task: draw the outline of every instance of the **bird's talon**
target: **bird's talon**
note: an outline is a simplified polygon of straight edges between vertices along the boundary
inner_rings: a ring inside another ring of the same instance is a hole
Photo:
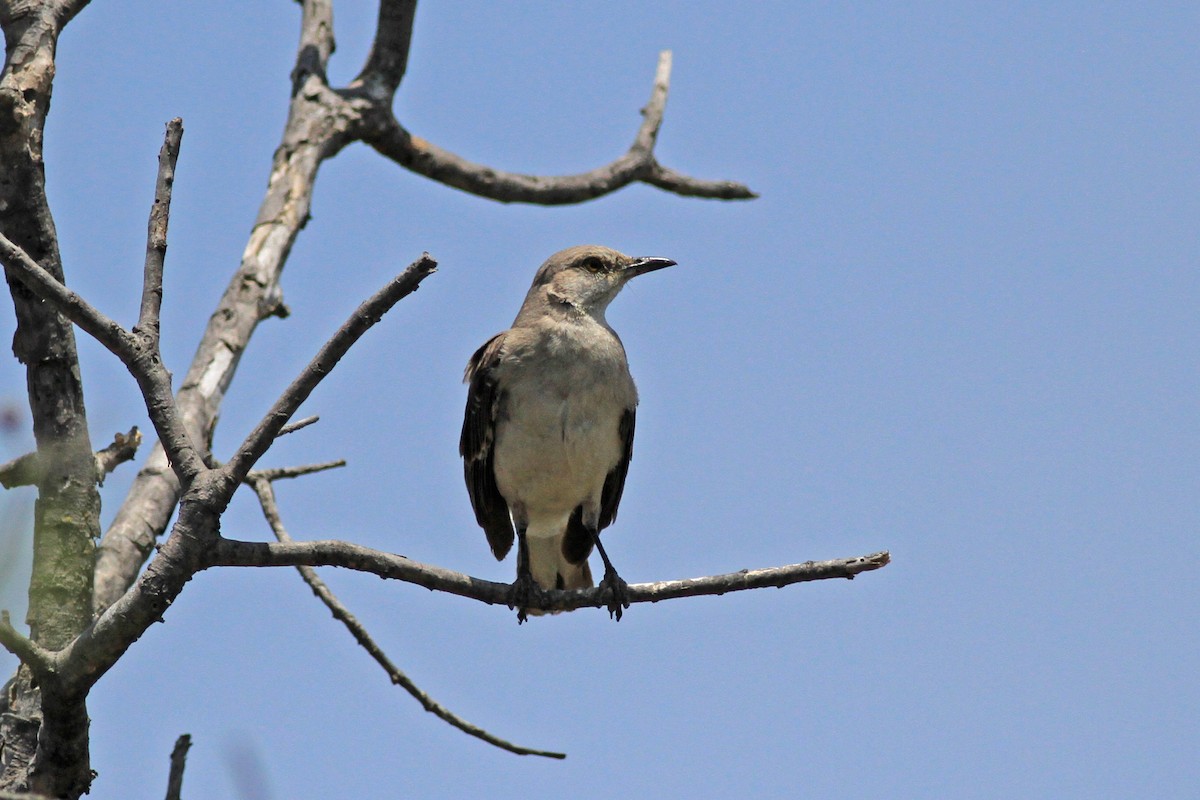
[[[531,605],[536,605],[530,601],[539,600],[542,594],[530,575],[524,575],[517,578],[510,587],[507,600],[509,609],[517,608],[518,625],[524,623],[528,619],[527,608]]]
[[[601,597],[607,600],[606,607],[610,614],[610,618],[620,622],[624,609],[630,606],[627,589],[627,583],[615,572],[607,572],[600,584]]]

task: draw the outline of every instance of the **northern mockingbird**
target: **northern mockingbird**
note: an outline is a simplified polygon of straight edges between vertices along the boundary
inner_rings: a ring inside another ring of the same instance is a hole
[[[526,604],[543,589],[579,589],[593,586],[587,559],[595,545],[606,569],[600,586],[608,590],[610,615],[619,620],[627,603],[625,582],[619,577],[600,542],[599,532],[615,520],[632,454],[637,394],[621,341],[605,319],[605,309],[631,278],[675,264],[667,258],[634,258],[605,247],[584,244],[553,254],[539,269],[512,327],[490,339],[472,355],[464,373],[469,390],[460,445],[466,483],[475,514],[498,561],[504,559],[517,538],[517,572],[509,603],[518,608],[518,622],[526,620]]]

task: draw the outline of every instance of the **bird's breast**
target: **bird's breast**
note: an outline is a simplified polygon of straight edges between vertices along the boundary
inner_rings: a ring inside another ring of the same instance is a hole
[[[510,502],[517,501],[530,508],[569,513],[576,506],[599,498],[605,479],[623,455],[624,445],[618,428],[625,410],[636,404],[636,392],[622,358],[589,358],[590,353],[576,353],[574,358],[537,358],[534,370],[531,361],[516,364],[512,375],[507,376],[504,403],[497,416],[494,468],[499,490]]]

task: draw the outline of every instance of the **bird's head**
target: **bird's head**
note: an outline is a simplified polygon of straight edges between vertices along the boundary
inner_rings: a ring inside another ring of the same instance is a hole
[[[610,248],[594,245],[582,245],[563,250],[553,255],[538,269],[530,293],[544,292],[549,302],[568,305],[583,313],[600,316],[626,283],[636,276],[674,265],[674,260],[658,257],[630,257]]]

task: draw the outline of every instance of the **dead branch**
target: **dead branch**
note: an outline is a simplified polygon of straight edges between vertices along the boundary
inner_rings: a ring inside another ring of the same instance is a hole
[[[310,566],[297,566],[298,571],[317,597],[328,607],[335,619],[341,621],[355,639],[386,672],[393,684],[400,686],[421,704],[423,708],[454,727],[501,749],[520,755],[533,755],[559,759],[565,758],[565,754],[520,746],[499,737],[453,713],[436,701],[392,662],[357,619],[337,598]],[[283,524],[270,479],[262,474],[251,473],[249,482],[258,497],[263,514],[279,542],[288,543],[293,541]]]
[[[213,424],[246,346],[260,322],[271,317],[282,301],[279,280],[292,246],[309,216],[318,166],[352,140],[349,129],[353,108],[328,88],[324,70],[333,48],[332,10],[330,0],[305,0],[302,4],[302,22],[287,122],[273,160],[267,188],[239,264],[208,323],[174,400],[187,430],[196,441],[204,441]],[[133,583],[169,521],[180,498],[180,483],[168,467],[163,451],[156,447],[148,457],[100,544],[96,559],[94,605],[97,614],[112,605]]]
[[[634,182],[644,182],[680,195],[728,200],[751,199],[757,196],[746,186],[737,182],[699,180],[662,167],[655,158],[654,149],[668,94],[671,65],[671,51],[662,51],[650,100],[642,110],[643,120],[632,144],[626,153],[607,165],[584,173],[562,176],[541,176],[506,172],[468,161],[410,133],[388,110],[384,114],[377,109],[372,125],[362,135],[363,140],[383,155],[411,171],[463,191],[497,201],[552,205],[581,203],[616,191]]]
[[[490,604],[508,604],[510,584],[490,581],[343,541],[319,541],[291,543],[249,542],[222,538],[212,552],[210,566],[267,567],[292,566],[336,566],[412,583],[431,590],[441,591]],[[630,603],[653,602],[691,596],[726,594],[730,592],[771,587],[779,588],[797,583],[836,578],[852,579],[858,574],[882,568],[891,561],[887,551],[864,556],[823,561],[811,561],[790,565],[681,580],[634,584],[627,586]],[[544,591],[540,600],[529,607],[548,611],[607,606],[608,601],[599,587],[572,591]]]
[[[265,452],[289,418],[354,343],[401,299],[415,291],[423,279],[434,272],[437,264],[426,252],[360,306],[330,338],[238,448],[230,462],[218,467],[204,466],[188,483],[175,526],[139,579],[59,653],[61,685],[74,692],[86,692],[171,605],[193,575],[211,564],[209,554],[219,540],[219,521],[232,496],[260,456]]]
[[[278,435],[281,436],[295,432],[318,422],[321,417],[314,415],[283,426],[280,430]]]
[[[350,85],[351,89],[364,89],[369,95],[390,108],[393,96],[404,78],[410,48],[416,4],[416,0],[381,0],[375,36],[369,54],[360,73]]]
[[[160,317],[162,294],[162,285],[166,252],[170,205],[175,171],[183,130],[182,119],[175,118],[168,122],[164,142],[160,150],[154,202],[149,215],[142,296],[138,321],[132,331],[146,337],[150,346],[158,353],[159,347]]]
[[[263,480],[270,482],[277,480],[296,478],[332,469],[344,467],[347,463],[343,458],[333,461],[290,467],[261,469],[249,471],[244,482],[254,487],[256,481]]]
[[[425,253],[400,274],[362,304],[321,349],[311,362],[283,393],[261,421],[236,450],[234,456],[221,469],[234,482],[240,482],[275,439],[295,411],[359,338],[400,300],[417,290],[421,281],[436,270],[436,261]]]
[[[184,770],[185,770],[187,753],[191,746],[191,738],[189,734],[183,734],[177,739],[170,756],[170,766],[167,789],[164,800],[181,800],[181,793]]]

